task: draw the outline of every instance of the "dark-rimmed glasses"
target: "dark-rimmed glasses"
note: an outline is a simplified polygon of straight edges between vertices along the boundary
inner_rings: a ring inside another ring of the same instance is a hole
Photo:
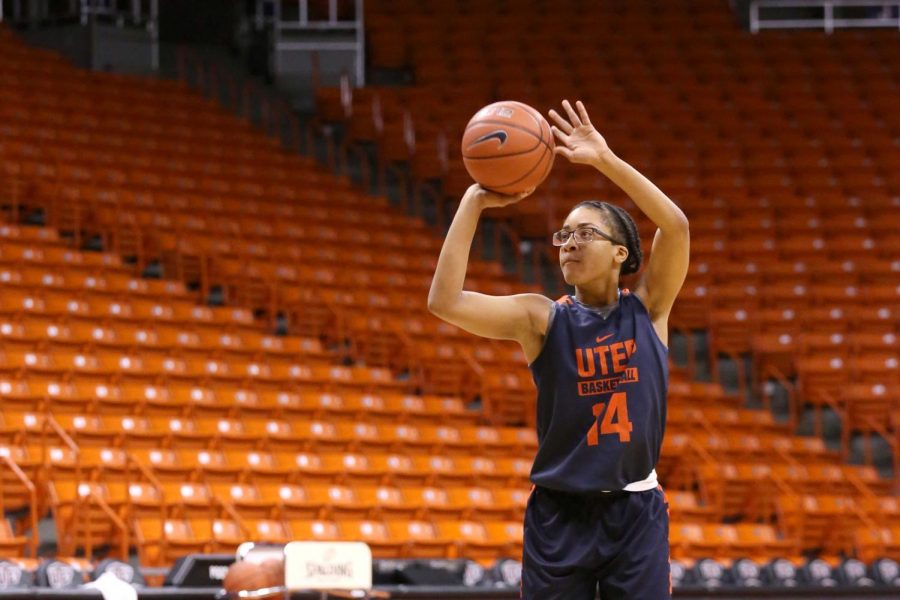
[[[562,229],[553,233],[552,242],[554,246],[561,247],[567,244],[571,236],[574,235],[576,243],[580,245],[586,244],[595,241],[595,235],[617,245],[625,245],[624,243],[610,236],[598,228],[590,226],[582,225],[573,230]]]

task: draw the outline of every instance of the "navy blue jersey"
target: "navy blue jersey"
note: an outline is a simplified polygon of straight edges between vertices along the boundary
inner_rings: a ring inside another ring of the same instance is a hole
[[[592,493],[625,489],[629,484],[647,479],[653,472],[659,457],[665,428],[668,375],[667,350],[654,329],[647,310],[637,296],[623,289],[617,306],[605,318],[596,310],[568,296],[555,303],[544,345],[539,355],[530,366],[537,389],[537,432],[539,445],[530,478],[536,486],[572,493]]]

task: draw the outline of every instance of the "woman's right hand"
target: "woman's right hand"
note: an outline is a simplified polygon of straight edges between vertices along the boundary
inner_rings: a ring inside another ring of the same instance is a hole
[[[516,203],[533,194],[535,187],[518,194],[510,195],[500,194],[486,189],[476,183],[470,186],[464,194],[463,201],[469,199],[475,202],[482,208],[498,208],[508,206]]]
[[[577,113],[568,100],[563,100],[562,105],[568,117],[568,120],[554,110],[549,110],[549,116],[556,124],[551,129],[557,141],[554,152],[563,156],[574,164],[585,164],[594,166],[600,170],[603,161],[613,155],[606,141],[591,123],[589,116],[584,105],[580,100],[576,102]]]

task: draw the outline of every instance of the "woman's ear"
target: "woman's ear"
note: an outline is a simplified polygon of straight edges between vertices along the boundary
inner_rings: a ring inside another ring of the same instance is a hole
[[[618,245],[616,250],[615,259],[620,266],[624,264],[627,259],[629,255],[628,249],[624,246]]]

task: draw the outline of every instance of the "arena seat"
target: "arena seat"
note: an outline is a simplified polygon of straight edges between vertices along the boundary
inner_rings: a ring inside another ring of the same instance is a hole
[[[782,527],[791,537],[796,538],[802,547],[819,548],[827,552],[834,553],[841,551],[848,551],[852,544],[847,533],[853,530],[853,524],[858,523],[852,498],[845,496],[819,495],[781,496],[776,500],[777,514]]]
[[[337,524],[332,521],[319,519],[313,520],[298,520],[294,519],[289,521],[290,530],[295,539],[300,539],[314,541],[337,541],[341,539],[340,529]]]
[[[149,518],[135,520],[136,543],[141,564],[157,566],[169,565],[182,556],[194,552],[205,552],[211,550],[210,537],[200,538],[199,531],[195,532],[191,522],[181,519],[171,519],[161,520]]]
[[[369,520],[355,520],[351,519],[341,521],[341,534],[346,540],[363,541],[369,545],[374,555],[387,558],[400,558],[403,554],[404,539],[393,538],[384,522]]]
[[[262,543],[279,544],[287,544],[295,539],[285,523],[281,521],[268,519],[261,519],[259,520],[250,520],[246,521],[248,530],[250,531],[250,538],[258,541]]]
[[[509,535],[506,528],[500,527],[496,537],[492,537],[487,529],[481,522],[469,521],[437,520],[435,524],[439,536],[453,541],[453,557],[467,557],[475,560],[484,559],[490,559],[497,556],[517,556],[516,548],[517,544],[514,537]],[[519,546],[519,554],[522,546]]]
[[[14,534],[8,521],[4,520],[0,525],[0,548],[5,556],[20,556],[24,555],[27,540],[25,536],[18,536]]]
[[[441,537],[433,524],[429,521],[415,520],[390,520],[385,523],[392,538],[404,540],[402,556],[412,558],[447,558],[451,556],[452,541],[446,537]]]
[[[713,522],[719,519],[711,507],[699,503],[695,493],[690,491],[674,490],[670,490],[666,492],[669,503],[670,514],[673,522],[691,522],[696,523]]]
[[[298,519],[307,519],[311,520],[322,516],[324,507],[309,498],[304,487],[293,483],[266,482],[258,485],[261,496],[275,502],[275,513],[281,520],[288,521]]]
[[[422,507],[415,497],[407,493],[407,489],[386,485],[381,485],[376,487],[372,486],[363,487],[357,490],[359,495],[365,499],[366,503],[372,505],[372,515],[386,520],[397,519],[410,519],[420,514]]]

